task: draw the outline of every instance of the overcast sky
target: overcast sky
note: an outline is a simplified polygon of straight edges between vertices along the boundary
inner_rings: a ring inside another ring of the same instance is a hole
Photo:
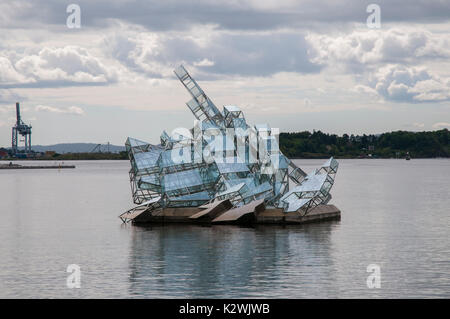
[[[65,142],[85,142],[123,144],[128,135],[157,144],[163,128],[169,132],[178,127],[193,127],[193,118],[185,103],[191,98],[173,74],[174,67],[183,63],[217,106],[236,105],[242,108],[248,121],[254,124],[266,122],[282,131],[320,130],[340,134],[378,133],[395,130],[417,131],[450,128],[450,0],[391,0],[387,1],[331,0],[288,1],[283,0],[221,1],[192,0],[138,1],[128,0],[14,1],[0,0],[0,146],[10,146],[11,128],[15,122],[15,101],[21,102],[23,120],[33,126],[32,144],[49,144]],[[67,28],[66,21],[69,15],[65,10],[73,2],[81,7],[81,28]],[[369,15],[365,8],[372,3],[378,4],[381,10],[381,28],[369,28],[366,22]]]

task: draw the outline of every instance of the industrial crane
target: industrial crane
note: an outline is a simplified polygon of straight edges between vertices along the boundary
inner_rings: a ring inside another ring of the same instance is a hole
[[[19,134],[24,137],[25,147],[25,153],[31,153],[31,130],[32,126],[30,125],[26,125],[22,120],[20,114],[20,107],[18,101],[16,104],[16,116],[17,120],[15,125],[12,129],[12,150],[13,154],[17,154],[18,152],[18,136]]]
[[[110,142],[106,142],[108,143],[106,145],[98,144],[91,150],[91,153],[96,153],[94,152],[102,153],[102,147],[106,148],[106,153],[110,153]]]

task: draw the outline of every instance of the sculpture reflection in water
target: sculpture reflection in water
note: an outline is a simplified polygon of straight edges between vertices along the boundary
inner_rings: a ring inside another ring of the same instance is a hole
[[[330,243],[330,236],[339,223],[333,222],[300,226],[280,226],[248,228],[231,226],[213,227],[205,227],[194,225],[179,225],[144,227],[140,226],[131,228],[132,233],[129,260],[129,291],[131,296],[154,298],[198,298],[285,297],[310,297],[339,293],[339,284],[336,280],[336,263],[332,253],[333,247]],[[322,289],[317,289],[317,281],[323,282]]]

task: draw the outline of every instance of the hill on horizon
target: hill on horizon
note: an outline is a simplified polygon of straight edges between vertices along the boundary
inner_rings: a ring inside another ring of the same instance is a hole
[[[102,144],[98,147],[99,143],[57,143],[59,144],[47,145],[32,145],[32,150],[38,152],[53,151],[60,154],[69,153],[87,153],[91,152],[96,148],[95,152],[109,152],[114,153],[118,153],[125,150],[125,146],[120,146],[111,144],[107,145],[108,144]],[[19,147],[19,149],[23,149],[23,147]]]

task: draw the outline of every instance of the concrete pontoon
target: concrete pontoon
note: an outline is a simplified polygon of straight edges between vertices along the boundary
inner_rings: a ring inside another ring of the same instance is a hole
[[[135,224],[146,224],[155,223],[160,224],[181,223],[192,224],[215,225],[225,224],[246,225],[259,225],[263,224],[268,225],[275,225],[302,224],[334,220],[340,220],[341,214],[340,210],[334,205],[320,205],[314,208],[306,215],[302,215],[295,212],[285,213],[282,209],[276,208],[265,208],[263,204],[258,203],[256,208],[253,204],[253,209],[245,206],[229,210],[225,209],[223,204],[208,208],[172,208],[157,210],[153,210],[142,206],[141,209],[136,209],[131,213],[126,212],[119,216],[126,223],[131,222]],[[217,207],[220,207],[217,217],[213,219],[207,215]]]

